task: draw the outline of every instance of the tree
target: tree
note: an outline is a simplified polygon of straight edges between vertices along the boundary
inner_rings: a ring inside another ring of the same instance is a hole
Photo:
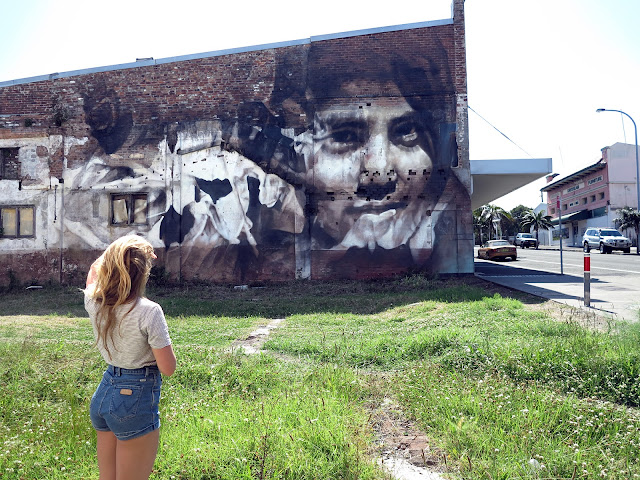
[[[479,239],[479,245],[482,245],[484,242],[484,233],[485,231],[490,233],[491,230],[490,221],[483,217],[483,207],[476,209],[472,212],[473,216],[474,235]]]
[[[532,210],[524,214],[523,218],[522,227],[525,228],[529,228],[529,229],[533,227],[536,233],[536,250],[539,245],[539,229],[545,229],[547,230],[553,227],[552,217],[548,215],[545,215],[546,211],[542,210],[536,213]]]
[[[513,234],[516,234],[523,231],[522,223],[525,214],[532,211],[532,209],[523,205],[519,205],[510,210],[510,214],[513,219],[517,231]]]
[[[496,205],[489,204],[482,206],[482,217],[485,221],[489,221],[493,224],[495,233],[495,239],[502,237],[502,222],[511,220],[510,214],[502,208]]]
[[[627,206],[625,206],[617,211],[618,216],[618,220],[621,229],[625,229],[634,228],[636,235],[636,246],[637,254],[640,255],[640,211],[639,211]]]

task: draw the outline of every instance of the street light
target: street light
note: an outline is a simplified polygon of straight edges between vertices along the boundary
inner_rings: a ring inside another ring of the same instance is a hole
[[[619,110],[607,109],[600,108],[595,111],[598,113],[605,111],[613,112],[617,112],[626,116],[632,121],[634,127],[635,141],[636,172],[636,179],[637,201],[637,211],[640,212],[640,166],[638,158],[638,146],[637,127],[635,122],[631,116],[625,112]],[[637,246],[637,254],[640,255],[640,238],[636,238]]]
[[[598,113],[606,111],[613,112],[617,112],[626,116],[632,121],[634,127],[635,139],[635,146],[636,168],[636,176],[637,198],[637,209],[640,213],[640,166],[638,158],[638,146],[637,127],[635,122],[631,116],[625,112],[618,110],[600,108],[595,111]],[[640,239],[638,239],[639,244],[638,248],[640,249]]]

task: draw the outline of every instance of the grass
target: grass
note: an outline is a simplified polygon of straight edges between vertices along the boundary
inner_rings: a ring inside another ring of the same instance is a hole
[[[417,276],[381,282],[291,283],[241,291],[226,287],[154,288],[148,296],[163,305],[180,364],[174,376],[165,379],[161,404],[162,422],[160,450],[152,479],[388,479],[374,459],[381,453],[371,417],[391,399],[428,436],[430,444],[444,453],[442,466],[453,479],[535,479],[640,478],[640,324],[611,325],[609,332],[584,328],[577,314],[554,318],[525,297],[516,299],[488,292],[480,282],[471,280],[434,281]],[[78,289],[47,289],[5,293],[0,310],[0,478],[96,479],[95,436],[88,418],[88,402],[105,366],[92,344],[91,330]],[[245,356],[229,348],[234,339],[246,337],[256,326],[284,316],[287,320],[271,334],[265,355]]]

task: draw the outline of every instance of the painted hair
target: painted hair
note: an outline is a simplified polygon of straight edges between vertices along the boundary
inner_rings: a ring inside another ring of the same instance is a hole
[[[91,295],[100,305],[97,316],[97,336],[96,343],[101,342],[108,354],[110,355],[107,338],[113,338],[113,333],[117,323],[115,309],[122,305],[131,303],[130,311],[135,306],[135,302],[138,298],[143,296],[150,271],[153,248],[148,241],[138,235],[127,235],[116,240],[107,248],[101,257],[97,272],[95,287]]]

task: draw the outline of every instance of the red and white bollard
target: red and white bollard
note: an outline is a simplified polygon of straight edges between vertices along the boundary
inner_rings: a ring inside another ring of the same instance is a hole
[[[585,252],[584,255],[584,305],[588,307],[590,306],[590,253]]]

